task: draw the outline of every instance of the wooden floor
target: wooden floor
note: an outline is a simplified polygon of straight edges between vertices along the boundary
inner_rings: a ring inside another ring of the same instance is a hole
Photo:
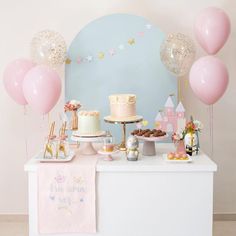
[[[0,221],[0,235],[3,236],[28,236],[28,225],[27,221],[16,221],[18,222],[10,221]],[[236,236],[236,221],[218,221],[214,222],[214,232],[213,236]]]

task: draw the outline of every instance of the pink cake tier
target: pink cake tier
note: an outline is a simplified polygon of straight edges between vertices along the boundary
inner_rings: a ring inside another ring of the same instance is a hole
[[[135,119],[136,115],[136,95],[132,94],[114,94],[116,95],[111,95],[109,96],[110,104],[111,117],[117,119],[125,119],[134,117]]]

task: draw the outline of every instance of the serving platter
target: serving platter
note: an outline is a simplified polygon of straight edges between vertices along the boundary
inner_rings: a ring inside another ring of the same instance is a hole
[[[75,156],[75,152],[72,150],[71,149],[69,153],[66,157],[62,156],[58,156],[57,158],[55,157],[44,157],[44,152],[42,151],[37,155],[36,155],[35,159],[40,161],[40,162],[61,163],[59,162],[65,163],[63,162],[68,162],[72,161]]]
[[[187,154],[188,158],[187,160],[179,159],[181,158],[177,159],[168,159],[167,155],[169,154],[163,154],[163,157],[166,162],[171,163],[191,163],[193,161],[192,157]]]

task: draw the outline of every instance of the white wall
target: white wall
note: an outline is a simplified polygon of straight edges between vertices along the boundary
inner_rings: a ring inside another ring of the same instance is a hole
[[[8,62],[16,58],[29,55],[29,47],[31,39],[36,32],[45,29],[52,29],[61,33],[69,44],[75,35],[89,22],[103,15],[115,13],[129,13],[144,16],[157,25],[165,32],[181,32],[193,36],[192,27],[195,16],[202,9],[208,6],[219,6],[226,10],[231,17],[232,25],[232,35],[223,50],[219,53],[219,57],[223,59],[229,68],[230,78],[230,83],[226,94],[221,101],[214,106],[214,159],[219,165],[219,171],[216,175],[215,182],[215,212],[226,213],[236,213],[236,160],[234,156],[234,146],[236,142],[236,138],[234,125],[236,112],[233,95],[236,91],[236,83],[233,77],[236,77],[235,66],[236,41],[235,29],[236,17],[234,13],[236,6],[236,1],[232,0],[138,0],[65,0],[0,0],[0,74],[2,75],[4,68]],[[40,117],[30,110],[24,115],[23,108],[17,105],[9,98],[0,82],[0,129],[1,133],[0,144],[0,177],[0,214],[22,214],[27,213],[27,177],[23,170],[23,166],[26,160],[31,156],[41,147],[47,126],[49,120],[57,117],[63,106],[63,98],[48,117]],[[201,120],[208,126],[209,122],[209,112],[207,107],[199,102],[193,95],[189,87],[185,82],[185,78],[182,78],[183,100],[188,112]],[[202,147],[210,154],[209,130],[207,126],[201,137]],[[28,158],[26,154],[24,136],[25,130],[28,141]],[[197,56],[204,55],[203,51],[199,48]]]

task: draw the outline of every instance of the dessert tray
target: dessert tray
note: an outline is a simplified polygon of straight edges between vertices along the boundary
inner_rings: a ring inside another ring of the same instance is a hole
[[[168,138],[168,134],[165,135],[157,137],[147,137],[135,135],[135,137],[136,137],[140,140],[151,142],[156,142],[166,140],[164,139]]]
[[[144,141],[142,154],[145,156],[154,156],[156,155],[156,151],[155,142],[162,141],[168,138],[168,134],[164,133],[166,134],[161,136],[156,137],[152,136],[148,137],[136,135],[134,133],[134,136],[138,139],[142,141]]]
[[[98,150],[98,153],[102,155],[106,155],[105,156],[104,160],[107,161],[112,161],[113,160],[112,155],[113,154],[120,152],[119,151],[119,149],[114,149],[114,150],[110,152],[102,150]]]
[[[44,157],[44,153],[42,150],[35,158],[35,159],[41,162],[59,163],[60,162],[70,162],[75,156],[75,152],[72,150],[71,149],[68,155],[64,157],[65,156],[58,156],[57,158],[55,157]]]
[[[105,131],[101,131],[91,134],[82,134],[78,131],[74,131],[72,135],[72,136],[82,138],[98,137],[105,135],[107,133]]]
[[[163,154],[163,157],[166,162],[171,163],[189,163],[193,161],[193,160],[187,153],[186,156],[187,154],[187,159],[183,159],[179,158],[171,159],[168,158],[168,154]]]
[[[131,122],[132,123],[142,121],[143,117],[139,115],[135,115],[137,116],[133,116],[127,117],[119,118],[111,116],[108,116],[104,117],[104,120],[107,122],[114,123],[118,122],[116,123],[127,123]]]

